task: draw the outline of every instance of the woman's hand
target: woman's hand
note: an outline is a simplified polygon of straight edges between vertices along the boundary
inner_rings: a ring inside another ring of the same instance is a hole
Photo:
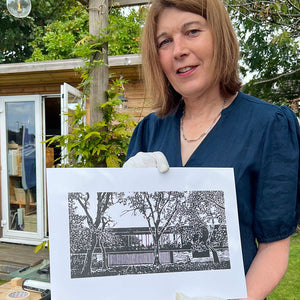
[[[138,152],[135,156],[131,157],[128,161],[127,160],[123,166],[123,167],[128,168],[156,168],[162,173],[166,173],[169,169],[169,165],[167,160],[165,156],[162,152],[158,151],[155,152]]]

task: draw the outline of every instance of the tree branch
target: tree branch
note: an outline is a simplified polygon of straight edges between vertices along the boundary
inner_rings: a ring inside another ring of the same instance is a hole
[[[243,15],[252,21],[256,23],[255,19],[261,22],[267,22],[282,26],[289,28],[294,36],[299,36],[299,22],[300,14],[296,12],[300,12],[300,8],[298,7],[289,0],[288,3],[291,8],[295,10],[295,13],[290,12],[284,13],[281,11],[274,11],[270,9],[273,3],[272,1],[249,1],[235,4],[231,4],[229,0],[225,1],[227,6],[234,10],[237,10]],[[260,15],[261,11],[263,14],[262,18],[256,17],[256,15]],[[241,9],[245,9],[248,15],[242,12]]]
[[[269,79],[256,82],[253,83],[254,87],[256,85],[263,84],[278,80],[278,79],[292,75],[297,73],[300,72],[300,68],[297,69],[293,71],[288,73],[284,73],[277,76]]]
[[[86,194],[88,198],[87,199],[88,200],[84,200],[86,202],[84,203],[83,204],[81,197],[78,197],[78,201],[81,206],[85,212],[85,213],[87,217],[87,221],[90,228],[91,229],[93,229],[94,223],[93,225],[93,220],[90,214],[89,213],[87,206],[87,201],[88,201],[89,197],[89,193]]]
[[[298,7],[293,3],[289,0],[288,1],[288,3],[296,10],[300,12],[300,7]]]

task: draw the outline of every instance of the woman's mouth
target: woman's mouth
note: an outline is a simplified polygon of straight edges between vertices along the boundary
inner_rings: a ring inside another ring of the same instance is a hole
[[[187,73],[192,70],[196,68],[196,66],[186,66],[188,67],[184,67],[177,70],[178,75],[179,74],[183,74]]]

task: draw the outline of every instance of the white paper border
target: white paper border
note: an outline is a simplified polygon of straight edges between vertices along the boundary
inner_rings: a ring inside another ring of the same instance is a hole
[[[51,276],[51,300],[57,300],[70,299],[75,300],[90,299],[113,300],[127,299],[134,300],[175,300],[175,294],[179,292],[191,297],[210,296],[235,299],[246,297],[246,288],[241,249],[233,169],[229,168],[172,168],[165,174],[159,173],[157,169],[148,168],[144,169],[84,168],[74,168],[56,169],[47,169],[47,183],[49,216]],[[230,257],[231,269],[219,270],[170,273],[97,277],[70,279],[70,260],[69,223],[67,196],[68,192],[89,192],[91,196],[102,191],[122,192],[129,191],[159,191],[176,190],[180,191],[195,190],[224,190],[228,241]]]

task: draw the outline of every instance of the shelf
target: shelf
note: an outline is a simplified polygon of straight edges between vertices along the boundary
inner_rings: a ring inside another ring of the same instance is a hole
[[[10,201],[10,204],[24,206],[26,206],[26,203],[21,203],[17,201]],[[30,206],[36,206],[36,203],[29,203]]]
[[[34,200],[34,196],[30,190],[25,191],[21,186],[22,186],[21,179],[21,177],[16,175],[10,175],[9,178],[9,199],[10,205],[15,206],[17,206],[17,208],[25,208],[25,215],[31,214],[32,212],[36,211],[36,203]]]

